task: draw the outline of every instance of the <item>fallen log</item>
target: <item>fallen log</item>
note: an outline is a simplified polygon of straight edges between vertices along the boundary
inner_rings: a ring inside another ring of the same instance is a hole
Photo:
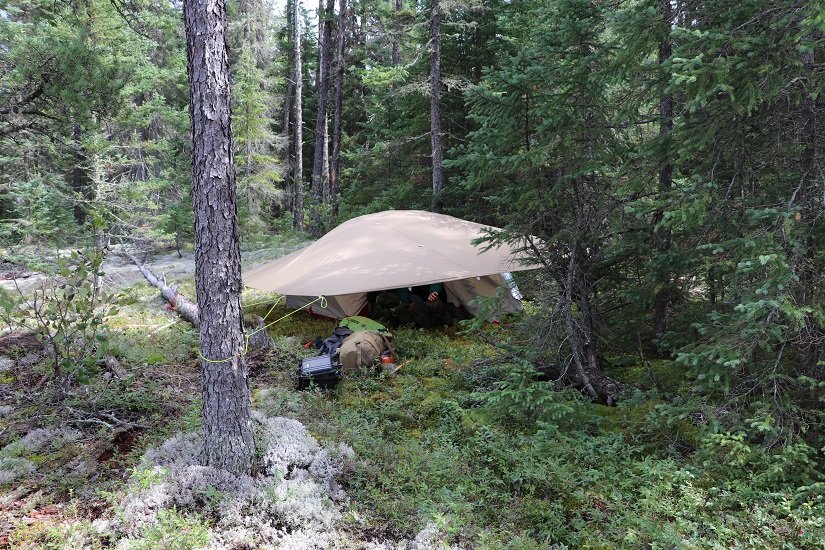
[[[28,352],[42,349],[44,345],[42,341],[38,340],[36,331],[24,330],[3,334],[0,338],[0,353],[4,354],[9,352],[18,351]]]
[[[199,312],[197,304],[190,301],[175,289],[167,285],[165,279],[161,281],[133,255],[126,254],[137,266],[148,282],[159,289],[162,295],[178,315],[198,329],[199,323]],[[267,333],[263,318],[257,317],[257,327],[247,331],[247,341],[249,349],[263,349],[272,347],[272,340]]]
[[[199,319],[198,306],[187,299],[174,288],[168,286],[165,281],[160,280],[134,256],[130,254],[126,254],[136,265],[147,280],[151,284],[160,290],[162,295],[178,315],[198,329],[199,326]]]

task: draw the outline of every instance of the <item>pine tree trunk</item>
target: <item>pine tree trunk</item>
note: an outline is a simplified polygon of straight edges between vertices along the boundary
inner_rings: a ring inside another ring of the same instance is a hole
[[[444,185],[442,128],[441,115],[441,25],[440,21],[441,13],[440,0],[432,0],[431,23],[431,110],[430,114],[431,132],[432,160],[433,199],[431,211],[438,213],[442,211],[441,197]]]
[[[242,284],[232,137],[230,121],[230,85],[226,42],[226,0],[183,0],[187,42],[192,148],[192,177],[195,232],[195,278],[199,315],[199,338],[202,372],[203,464],[238,474],[252,472],[254,448],[247,366],[245,361],[241,296]]]
[[[321,231],[321,206],[324,202],[324,188],[326,184],[324,173],[327,127],[327,109],[329,93],[329,84],[332,22],[331,15],[334,11],[334,0],[327,0],[318,18],[322,18],[321,24],[319,51],[320,50],[318,107],[315,134],[315,148],[311,191],[314,204],[311,233],[319,237]]]
[[[330,183],[330,198],[333,216],[337,216],[337,200],[340,193],[339,175],[340,165],[340,155],[342,132],[343,85],[345,66],[344,56],[346,11],[346,0],[339,0],[339,8],[337,33],[335,78],[334,87],[333,125],[332,150],[329,179]]]
[[[292,97],[294,93],[294,63],[289,73],[284,106],[283,129],[284,138],[283,157],[283,169],[285,193],[285,208],[291,213],[294,209],[294,199],[292,175],[293,175],[293,152],[292,133],[293,127],[291,123],[292,105]],[[274,201],[273,206],[278,205]],[[277,217],[274,212],[272,216]]]
[[[80,200],[75,202],[73,209],[73,213],[75,221],[78,225],[82,225],[86,222],[87,210],[87,201],[89,197],[90,187],[87,175],[83,167],[86,160],[81,142],[82,134],[82,128],[77,124],[75,124],[73,130],[74,163],[71,179],[72,185],[72,189]]]
[[[810,90],[803,98],[800,105],[799,119],[801,148],[799,162],[800,183],[787,208],[792,208],[795,199],[799,201],[798,223],[804,227],[807,234],[802,252],[798,254],[795,262],[798,266],[799,281],[796,300],[799,306],[812,305],[817,294],[816,288],[822,279],[822,274],[815,271],[817,246],[811,235],[822,208],[816,195],[817,166],[816,157],[822,146],[818,144],[817,101],[822,101]],[[804,322],[796,338],[799,351],[800,373],[820,381],[825,379],[825,365],[820,364],[825,358],[825,331],[818,321],[816,313],[805,313]],[[814,51],[807,51],[802,54],[801,61],[810,82],[814,82],[815,56]]]
[[[330,198],[330,185],[329,181],[330,165],[330,152],[329,117],[327,113],[324,120],[324,124],[322,142],[323,142],[322,153],[322,170],[321,174],[322,188],[322,201],[324,205],[328,205]],[[329,83],[327,86],[329,91]]]
[[[401,26],[400,19],[398,17],[394,26],[394,35],[392,43],[391,58],[392,66],[396,67],[400,60],[400,46]],[[395,12],[397,17],[402,10],[403,9],[402,0],[395,0]],[[393,84],[393,88],[397,88],[397,84]]]
[[[293,175],[294,203],[293,216],[295,229],[299,232],[303,232],[304,228],[303,219],[303,142],[302,81],[301,32],[301,15],[300,0],[295,0],[293,17],[294,27],[295,62],[295,141],[294,145],[295,151],[294,176]]]
[[[283,152],[283,171],[285,182],[285,203],[286,209],[290,212],[294,212],[294,184],[292,179],[293,173],[293,146],[292,103],[295,85],[295,73],[294,50],[289,52],[290,57],[288,61],[290,68],[287,80],[287,85],[284,103],[283,122],[284,147]],[[288,0],[286,11],[286,28],[290,31],[290,36],[295,36],[292,32],[292,24],[293,6],[294,0]]]

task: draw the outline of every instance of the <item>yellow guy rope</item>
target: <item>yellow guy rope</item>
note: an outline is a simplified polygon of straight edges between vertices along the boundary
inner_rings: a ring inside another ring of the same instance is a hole
[[[322,295],[312,301],[302,306],[266,325],[258,328],[250,333],[245,335],[245,348],[242,355],[247,355],[249,344],[249,338],[260,331],[265,330],[269,327],[291,316],[305,307],[320,301],[320,308],[327,308],[327,300],[325,296]],[[206,358],[198,348],[198,355],[201,360],[210,363],[222,363],[232,360],[235,356],[221,360],[213,360]],[[279,297],[271,307],[264,317],[268,316],[281,300]],[[260,302],[256,303],[250,304],[241,307],[251,307],[267,303],[268,302]]]

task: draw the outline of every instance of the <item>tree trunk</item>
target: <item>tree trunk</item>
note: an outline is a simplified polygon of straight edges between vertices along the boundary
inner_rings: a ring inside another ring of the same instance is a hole
[[[322,5],[325,0],[319,0],[319,9],[324,15],[323,23],[319,29],[319,47],[321,41],[325,42],[323,49],[323,56],[327,56],[326,86],[327,94],[326,111],[323,123],[321,175],[322,189],[322,204],[327,205],[329,198],[329,163],[330,159],[329,148],[329,115],[329,95],[332,60],[331,55],[332,41],[331,29],[334,12],[334,0],[326,0],[328,5],[324,9]],[[322,55],[319,53],[319,72],[321,69]]]
[[[402,0],[395,0],[395,5],[396,21],[393,30],[394,34],[392,43],[391,58],[392,66],[395,67],[398,65],[400,58],[400,46],[401,28],[400,17],[399,15],[403,8]],[[393,88],[397,88],[397,84],[393,84]]]
[[[293,144],[292,103],[295,85],[295,75],[294,50],[289,54],[294,57],[288,60],[290,68],[287,83],[286,94],[284,104],[283,132],[284,138],[283,161],[283,171],[285,182],[285,206],[290,213],[294,212],[294,184],[292,179],[293,173]],[[290,36],[295,36],[292,32],[293,0],[287,1],[286,18],[287,18],[286,25]]]
[[[328,0],[319,14],[321,26],[319,45],[320,62],[319,67],[319,80],[318,107],[315,134],[315,147],[311,190],[313,201],[312,225],[311,233],[318,237],[322,231],[321,222],[321,207],[324,203],[324,189],[327,184],[324,177],[325,151],[328,143],[326,139],[327,117],[327,109],[329,93],[330,60],[331,54],[332,12],[334,14],[334,0]]]
[[[441,197],[444,185],[442,128],[441,115],[441,11],[440,0],[432,0],[431,20],[430,24],[431,38],[431,107],[430,116],[431,130],[432,164],[433,197],[431,211],[438,213],[442,211]]]
[[[337,216],[337,202],[340,191],[339,177],[340,163],[340,154],[342,134],[343,83],[345,70],[344,59],[346,8],[346,0],[339,0],[339,6],[336,53],[336,62],[334,88],[332,152],[329,177],[330,185],[330,198],[333,216]]]
[[[187,44],[192,150],[192,175],[195,245],[195,280],[200,322],[199,337],[201,362],[203,435],[202,461],[206,465],[239,474],[249,474],[252,470],[255,446],[253,436],[247,366],[245,358],[241,300],[242,282],[232,137],[230,121],[230,84],[226,42],[226,0],[183,0]]]
[[[291,124],[292,98],[294,91],[294,65],[292,65],[288,78],[284,108],[283,131],[284,137],[283,160],[283,171],[285,183],[285,206],[289,212],[294,212],[294,204],[293,183],[292,179],[293,173],[293,145],[292,141],[293,133],[293,125]],[[272,217],[277,217],[274,212]],[[278,204],[273,201],[273,205]]]
[[[659,139],[664,142],[663,149],[666,156],[663,160],[660,170],[658,188],[661,195],[668,193],[672,187],[673,173],[673,166],[669,157],[669,146],[668,141],[673,128],[673,95],[667,92],[663,92],[659,100],[660,108]],[[662,335],[669,330],[669,312],[674,296],[672,278],[665,264],[662,272],[657,273],[656,290],[653,301],[653,307],[654,333],[658,336]],[[672,45],[670,39],[670,31],[673,17],[671,0],[658,0],[659,14],[663,29],[663,36],[659,44],[658,60],[660,69],[672,54]],[[660,227],[655,230],[660,254],[666,254],[672,245],[670,231],[666,228]],[[670,77],[662,69],[660,77],[664,89]],[[656,218],[661,218],[661,212]]]
[[[580,277],[576,246],[574,244],[569,259],[566,279],[564,285],[563,315],[565,316],[565,330],[570,348],[572,360],[575,367],[575,375],[571,377],[578,381],[589,395],[594,399],[598,399],[598,393],[591,383],[587,372],[593,370],[593,365],[590,364],[591,352],[589,344],[592,340],[592,334],[587,330],[591,324],[587,316],[589,311],[579,311],[582,319],[576,324],[576,314],[573,307],[575,295],[583,292],[584,288],[576,288]],[[579,302],[587,301],[585,297],[580,297]]]
[[[71,174],[71,186],[76,196],[73,211],[75,221],[78,225],[82,225],[86,222],[87,212],[87,202],[89,198],[90,188],[90,184],[88,176],[83,167],[86,159],[81,142],[82,134],[81,127],[75,123],[73,131],[74,165]]]
[[[817,144],[818,138],[816,108],[818,99],[811,90],[807,90],[800,105],[799,121],[801,129],[801,148],[799,162],[800,182],[787,208],[792,208],[795,199],[799,201],[798,223],[804,227],[805,235],[802,251],[796,255],[795,262],[798,266],[799,280],[796,301],[800,306],[812,305],[817,294],[817,286],[823,275],[816,270],[817,245],[811,235],[814,231],[814,225],[821,214],[822,207],[818,202],[819,197],[815,196],[817,169],[817,151],[821,151],[821,144]],[[825,331],[818,321],[815,314],[809,312],[805,314],[804,322],[796,337],[796,342],[799,352],[800,373],[818,380],[825,380],[825,365],[820,364],[825,358]],[[810,82],[814,82],[815,60],[815,51],[807,51],[802,54],[802,64]]]
[[[293,212],[294,226],[298,232],[303,232],[304,228],[303,221],[303,135],[302,128],[303,124],[302,101],[302,73],[303,75],[301,52],[301,17],[300,0],[294,0],[294,11],[293,15],[294,29],[295,61],[295,160],[293,181],[294,187],[294,208]]]

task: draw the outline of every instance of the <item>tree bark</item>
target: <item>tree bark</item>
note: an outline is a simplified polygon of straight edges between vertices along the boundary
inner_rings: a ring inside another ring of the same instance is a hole
[[[245,356],[241,299],[242,284],[232,136],[230,121],[230,83],[226,42],[226,0],[184,0],[183,7],[187,44],[192,150],[192,178],[195,242],[195,279],[199,316],[199,336],[201,363],[203,436],[202,460],[204,465],[222,469],[238,474],[252,472],[255,449],[251,416],[251,405]]]
[[[431,130],[432,164],[433,197],[431,211],[441,214],[442,208],[441,196],[444,184],[443,161],[443,151],[441,109],[441,11],[440,0],[432,0],[430,28],[431,38],[431,103],[430,118]]]
[[[295,72],[294,49],[288,50],[288,61],[289,71],[287,79],[287,85],[284,103],[283,122],[284,147],[283,152],[283,171],[285,182],[285,207],[290,213],[294,213],[293,151],[294,147],[293,140],[293,133],[294,127],[292,113],[292,106],[295,84]],[[293,26],[293,6],[294,0],[287,0],[286,16],[287,42],[294,37]]]
[[[319,29],[319,47],[322,40],[325,42],[323,55],[327,55],[327,72],[326,79],[327,99],[329,95],[332,62],[331,53],[332,44],[331,31],[332,22],[330,18],[334,15],[334,0],[326,0],[328,6],[323,9],[324,0],[319,0],[319,9],[324,15],[323,23]],[[322,200],[323,204],[327,204],[329,197],[329,163],[330,159],[329,144],[329,105],[327,100],[326,111],[326,115],[324,118],[322,142],[322,160],[321,164]],[[329,24],[329,31],[325,37],[320,36]],[[319,72],[322,59],[319,54]]]
[[[592,335],[586,330],[590,324],[585,315],[590,312],[580,312],[582,319],[578,327],[575,321],[576,315],[573,310],[574,297],[577,289],[580,294],[583,288],[575,289],[577,280],[580,276],[578,266],[577,250],[574,244],[569,260],[564,290],[564,304],[563,313],[565,317],[565,331],[569,344],[575,371],[573,378],[578,381],[592,398],[598,399],[599,395],[591,383],[587,372],[594,370],[590,362],[590,348],[588,344],[592,339]],[[580,297],[579,302],[587,300]]]
[[[801,306],[813,304],[822,276],[815,268],[817,247],[813,237],[814,225],[822,209],[815,194],[817,165],[817,152],[822,150],[818,143],[817,102],[823,100],[816,98],[812,90],[806,90],[800,105],[799,118],[801,148],[799,162],[800,182],[788,207],[792,207],[795,197],[799,202],[799,217],[797,223],[804,227],[805,234],[803,251],[797,254],[794,260],[798,267],[799,283],[795,301]],[[816,315],[810,312],[805,314],[804,322],[796,337],[796,342],[799,352],[800,373],[818,380],[825,380],[825,366],[820,363],[825,357],[825,331],[818,321]],[[815,51],[806,51],[801,56],[802,65],[807,76],[806,82],[815,82]]]
[[[345,66],[344,56],[346,11],[346,0],[339,0],[339,8],[337,34],[335,75],[334,86],[333,127],[332,146],[332,151],[329,176],[330,184],[330,199],[333,216],[338,214],[337,204],[338,196],[340,192],[339,176],[340,166],[340,155],[342,132],[343,86]]]
[[[302,90],[302,73],[303,75],[301,52],[301,17],[300,0],[294,0],[293,6],[294,10],[293,16],[294,30],[295,62],[295,157],[293,183],[294,187],[294,207],[293,214],[294,226],[298,232],[303,232],[304,228],[303,219],[303,135]]]
[[[294,210],[293,189],[292,177],[293,173],[292,166],[293,166],[292,135],[293,126],[291,122],[292,98],[294,91],[294,64],[289,73],[284,106],[283,131],[284,137],[283,160],[283,171],[285,182],[285,193],[286,191],[285,206],[290,213]],[[273,205],[277,204],[273,201]]]
[[[395,7],[396,21],[393,30],[394,34],[392,43],[391,58],[392,66],[396,67],[400,60],[400,46],[401,28],[400,17],[399,15],[403,8],[402,0],[395,0]],[[397,84],[393,84],[393,88],[397,88]]]
[[[76,223],[81,226],[85,223],[87,218],[88,202],[90,198],[90,184],[88,176],[83,166],[86,160],[81,142],[82,134],[82,128],[76,123],[73,129],[73,139],[74,155],[73,153],[74,164],[71,174],[71,186],[77,197],[73,209],[74,218]]]
[[[600,371],[589,371],[585,368],[587,376],[587,387],[578,377],[572,377],[557,365],[553,364],[540,363],[535,365],[535,370],[541,374],[541,379],[558,381],[561,387],[572,387],[587,394],[593,401],[610,406],[614,406],[624,397],[628,397],[633,387],[608,376]],[[590,394],[591,389],[596,395]]]
[[[663,142],[662,146],[665,155],[659,174],[658,190],[661,195],[669,192],[672,186],[673,176],[673,165],[670,159],[669,146],[668,142],[673,129],[673,95],[665,91],[660,97],[659,103],[660,107],[659,140]],[[670,274],[665,267],[663,272],[658,273],[656,283],[657,289],[654,294],[653,308],[654,333],[658,336],[662,335],[669,330],[669,312],[674,296],[673,282]],[[671,0],[659,0],[658,5],[663,31],[663,36],[659,44],[658,60],[661,73],[662,87],[666,89],[669,76],[663,69],[665,62],[672,56],[672,47],[670,36],[673,14]],[[671,246],[671,231],[666,228],[660,227],[655,230],[660,254],[666,254]],[[661,218],[663,214],[659,213],[656,218]]]
[[[329,85],[332,31],[332,19],[331,15],[334,11],[334,0],[327,0],[319,14],[320,23],[319,52],[320,57],[318,90],[318,106],[315,133],[315,147],[311,190],[313,201],[312,225],[311,232],[318,237],[322,231],[321,216],[321,207],[324,203],[324,190],[327,184],[324,177],[325,155],[328,146],[327,135],[327,110],[329,94]]]

